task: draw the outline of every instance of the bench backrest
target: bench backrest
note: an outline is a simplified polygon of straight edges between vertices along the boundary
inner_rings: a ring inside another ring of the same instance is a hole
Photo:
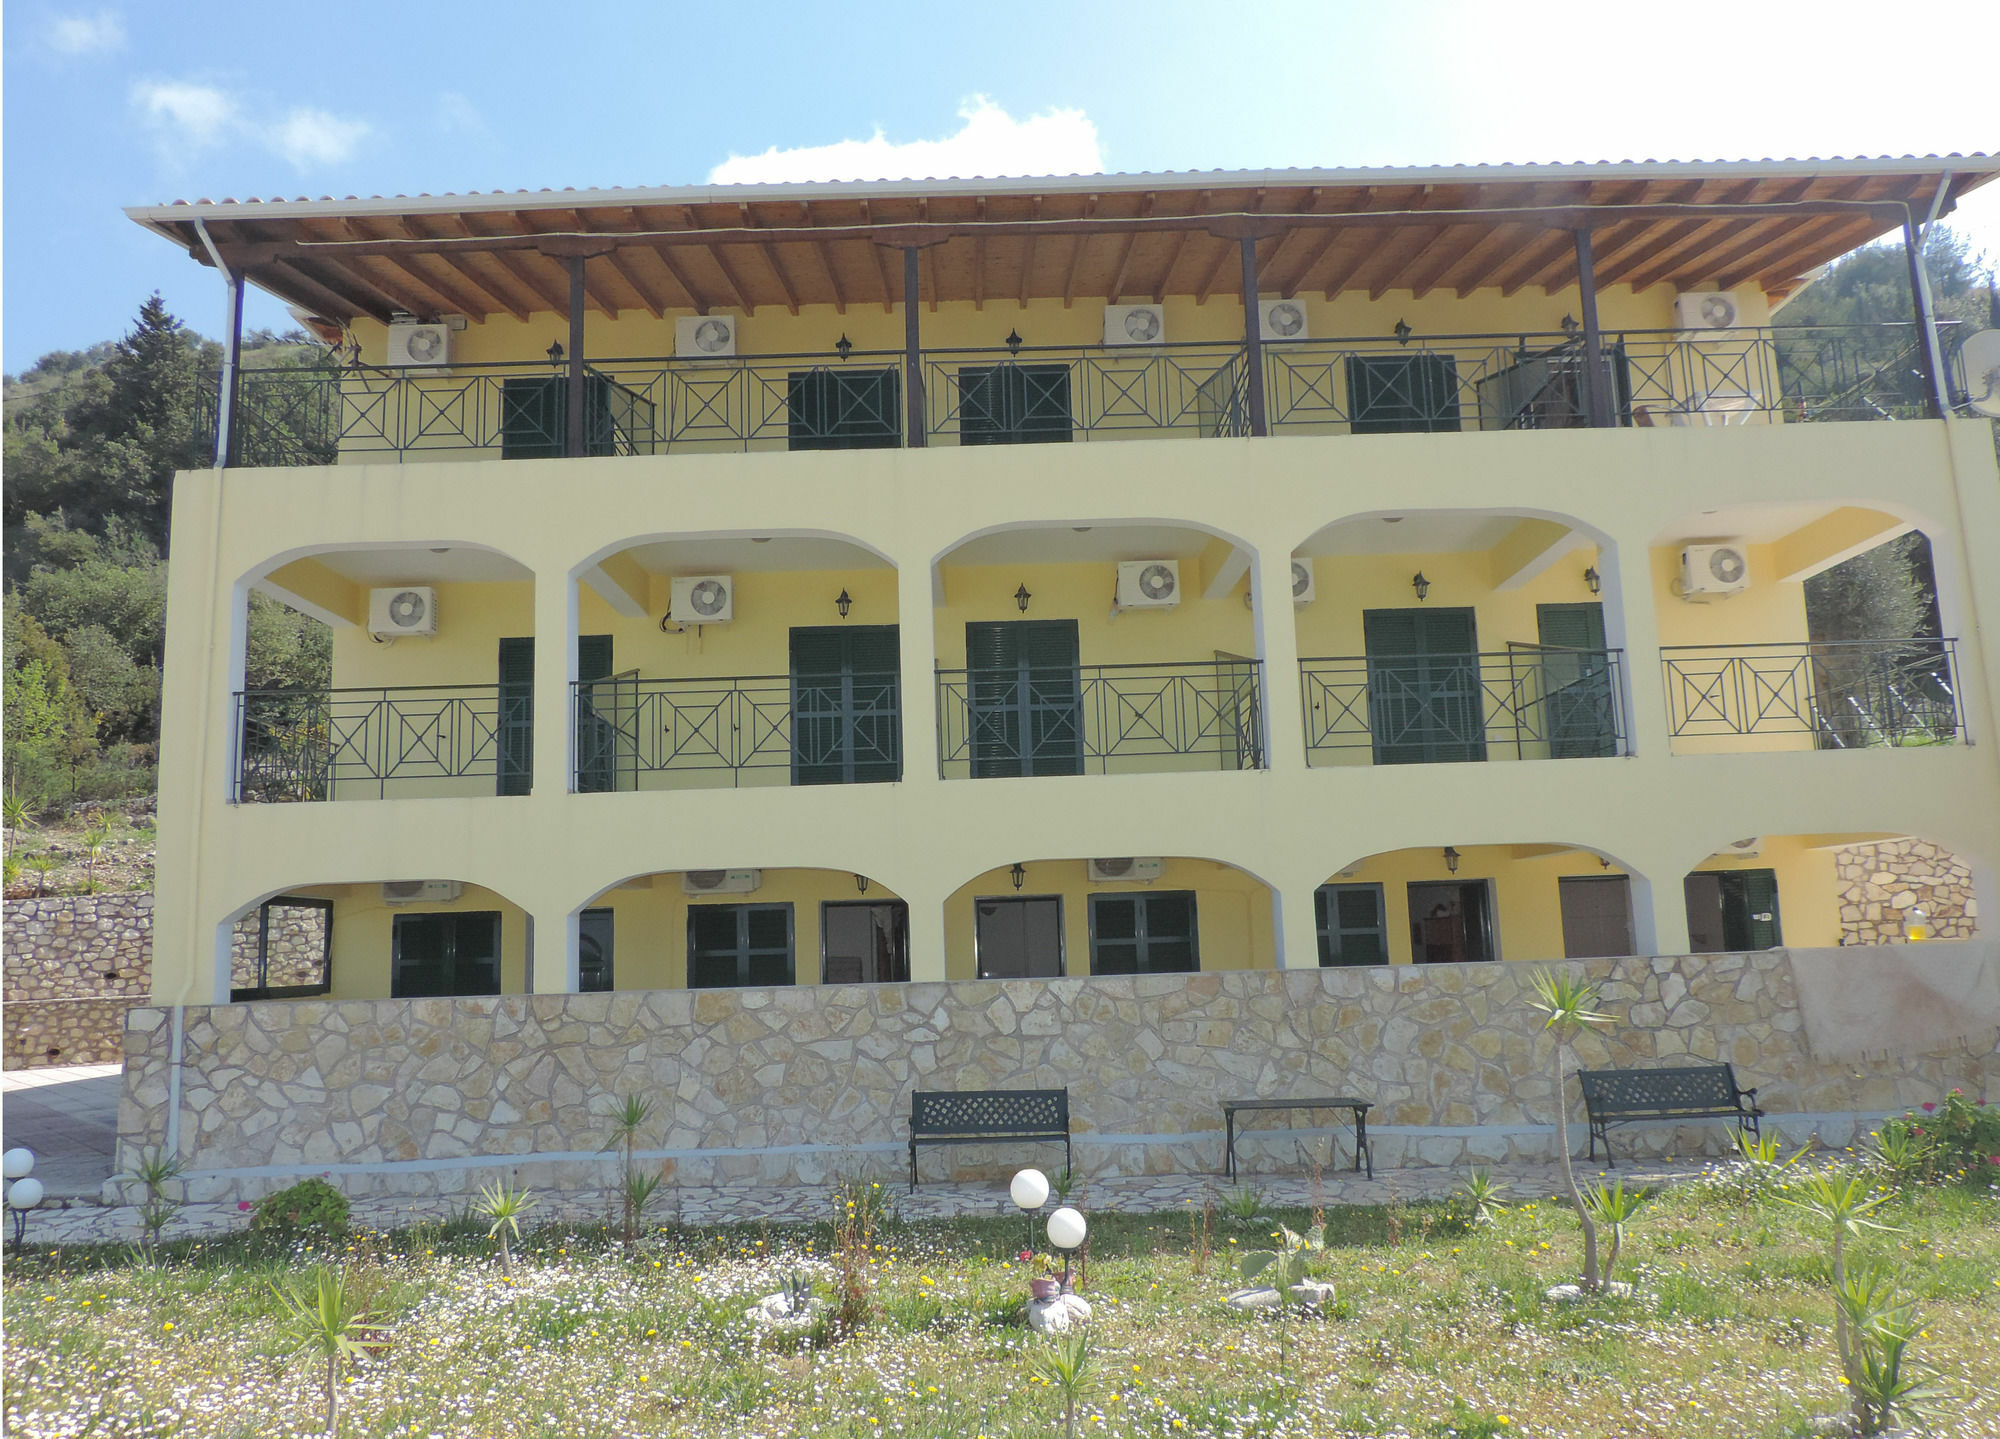
[[[1641,1109],[1733,1109],[1738,1105],[1737,1089],[1731,1064],[1615,1070],[1579,1070],[1578,1077],[1584,1096],[1593,1108],[1610,1111]]]
[[[1066,1132],[1070,1126],[1067,1089],[972,1091],[914,1091],[911,1130],[916,1134],[1006,1134],[1028,1132]]]

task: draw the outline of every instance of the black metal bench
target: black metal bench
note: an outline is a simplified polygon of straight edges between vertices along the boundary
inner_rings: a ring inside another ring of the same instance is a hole
[[[919,1144],[957,1144],[1018,1141],[1025,1142],[1063,1142],[1066,1168],[1070,1167],[1071,1139],[1067,1088],[1034,1090],[956,1091],[914,1091],[909,1146],[911,1192],[918,1186],[917,1153]]]
[[[1754,1104],[1757,1088],[1738,1088],[1731,1064],[1723,1064],[1608,1070],[1579,1070],[1577,1074],[1589,1118],[1590,1157],[1595,1160],[1598,1142],[1603,1140],[1606,1164],[1614,1168],[1607,1131],[1611,1124],[1644,1120],[1718,1117],[1736,1119],[1739,1128],[1757,1136],[1763,1111]]]

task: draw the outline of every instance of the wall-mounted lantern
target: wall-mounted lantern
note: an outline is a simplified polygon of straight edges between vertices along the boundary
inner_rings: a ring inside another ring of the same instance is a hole
[[[1582,328],[1579,322],[1570,314],[1565,314],[1560,323],[1560,328],[1568,339],[1574,341],[1577,337]]]
[[[1025,342],[1016,328],[1010,328],[1010,332],[1003,342],[1008,349],[1011,355],[1018,356]]]
[[[1432,583],[1419,571],[1413,577],[1411,582],[1414,591],[1421,604],[1426,599]]]
[[[1407,345],[1414,332],[1412,327],[1404,320],[1399,318],[1392,332],[1399,345]]]
[[[1023,582],[1013,596],[1019,612],[1026,614],[1032,595]]]
[[[560,341],[555,341],[550,345],[545,353],[552,366],[559,370],[563,367],[565,356],[565,351]]]
[[[857,873],[854,876],[858,892],[865,894],[869,888],[870,880],[865,876]]]
[[[854,347],[852,342],[847,335],[843,332],[834,346],[840,360],[846,361]]]
[[[1011,868],[1010,874],[1013,890],[1020,891],[1024,886],[1026,874],[1024,865],[1017,862]]]
[[[835,602],[839,616],[844,619],[849,615],[853,602],[847,590],[843,588]]]
[[[1455,875],[1459,871],[1461,857],[1460,852],[1453,847],[1448,846],[1443,849],[1443,857],[1448,873]]]
[[[1601,593],[1601,576],[1594,566],[1586,568],[1583,574],[1583,579],[1589,590],[1594,595]]]

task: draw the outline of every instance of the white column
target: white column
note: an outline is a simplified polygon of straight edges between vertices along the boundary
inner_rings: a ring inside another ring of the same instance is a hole
[[[544,803],[570,794],[574,773],[574,729],[571,687],[577,672],[578,586],[566,567],[551,563],[536,567],[534,611],[535,663],[533,689],[533,796]]]
[[[1276,968],[1318,968],[1320,961],[1315,906],[1315,883],[1307,881],[1272,888],[1273,933],[1276,946]]]
[[[1252,588],[1254,629],[1258,656],[1261,661],[1266,767],[1280,773],[1302,771],[1306,766],[1305,738],[1302,716],[1302,694],[1294,608],[1291,599],[1291,555],[1286,548],[1266,542],[1255,555]]]
[[[935,628],[931,566],[927,557],[897,555],[897,579],[903,751],[902,781],[912,787],[939,783]],[[917,925],[916,906],[912,903],[912,925]]]
[[[947,977],[945,896],[925,892],[917,895],[903,895],[908,908],[910,975],[912,981],[944,981]]]
[[[1601,546],[1596,566],[1600,574],[1607,648],[1622,651],[1625,752],[1653,756],[1665,756],[1669,747],[1665,692],[1663,683],[1649,544],[1644,538],[1627,533]]]
[[[579,927],[577,910],[537,910],[530,911],[527,962],[527,988],[529,993],[576,993],[579,986]]]

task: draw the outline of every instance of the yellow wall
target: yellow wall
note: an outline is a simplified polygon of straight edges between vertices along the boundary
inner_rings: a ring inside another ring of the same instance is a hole
[[[1218,652],[1247,657],[1254,654],[1253,625],[1241,582],[1223,599],[1202,599],[1204,580],[1198,558],[1180,560],[1181,604],[1172,608],[1113,610],[1117,562],[1066,565],[942,566],[946,603],[935,612],[937,660],[941,669],[962,669],[966,663],[966,624],[974,622],[1067,619],[1077,620],[1080,662],[1085,665],[1213,660]],[[1033,597],[1025,614],[1019,610],[1014,595],[1024,583]]]
[[[1779,894],[1779,922],[1783,941],[1787,947],[1835,947],[1841,942],[1834,848],[1813,835],[1762,837],[1757,856],[1715,856],[1694,867],[1702,873],[1752,869],[1770,869],[1776,874]]]
[[[305,886],[290,892],[302,896],[330,899],[334,902],[331,998],[361,1000],[387,998],[391,992],[394,917],[424,913],[497,911],[501,913],[501,993],[525,993],[528,915],[521,908],[489,890],[468,884],[457,901],[384,904],[378,884]]]

